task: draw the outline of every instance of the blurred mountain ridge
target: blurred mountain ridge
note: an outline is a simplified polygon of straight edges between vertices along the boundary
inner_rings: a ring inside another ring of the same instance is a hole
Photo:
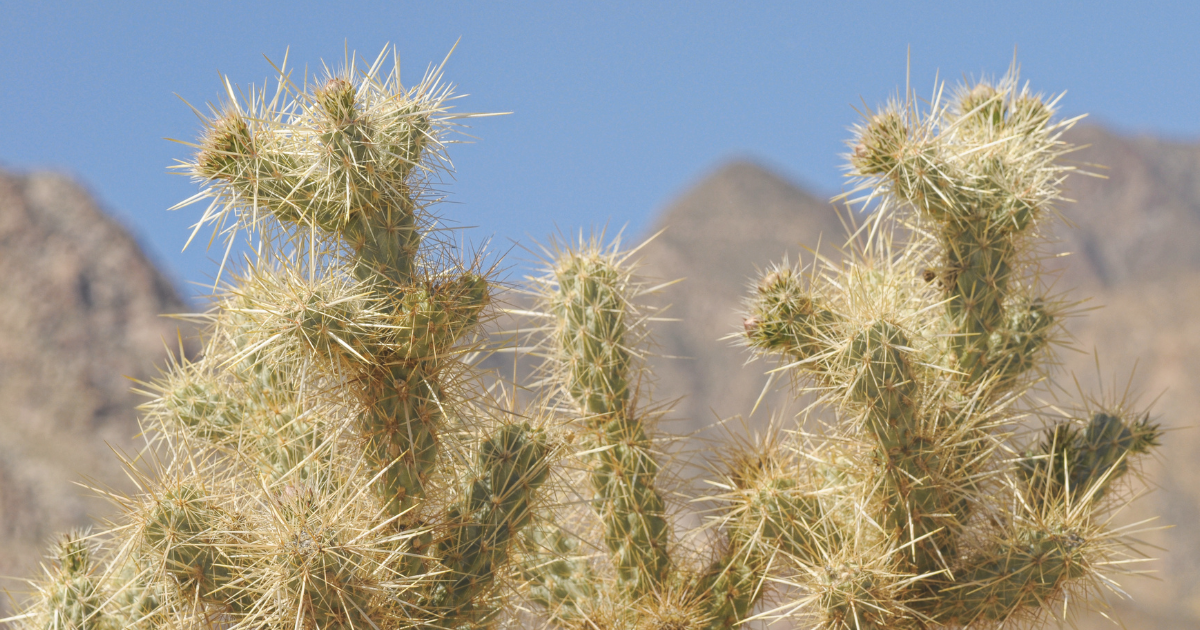
[[[125,228],[105,214],[85,190],[66,176],[51,173],[15,174],[0,172],[0,339],[0,501],[0,577],[33,576],[48,542],[59,532],[84,527],[113,512],[112,506],[94,498],[79,483],[131,492],[133,488],[113,451],[135,454],[140,446],[135,408],[144,399],[131,391],[133,380],[151,380],[165,363],[170,347],[179,348],[181,338],[195,337],[191,328],[159,314],[187,312],[189,307]],[[0,589],[23,591],[20,583],[3,580]],[[0,618],[10,602],[0,596]]]

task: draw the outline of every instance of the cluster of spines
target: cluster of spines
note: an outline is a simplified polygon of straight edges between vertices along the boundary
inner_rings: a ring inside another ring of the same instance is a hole
[[[788,552],[798,584],[814,593],[810,607],[825,627],[967,626],[1036,617],[1071,588],[1092,588],[1114,547],[1100,526],[1106,492],[1129,468],[1129,458],[1148,452],[1161,432],[1156,425],[1125,413],[1097,412],[1084,429],[1073,422],[1059,423],[1023,458],[1004,458],[1007,424],[1021,413],[1013,408],[1043,362],[1059,316],[1039,289],[1029,258],[1037,226],[1054,201],[1065,170],[1054,160],[1068,149],[1057,137],[1069,123],[1051,123],[1052,104],[1017,87],[1015,75],[995,84],[981,83],[961,91],[950,108],[935,102],[924,118],[913,105],[876,112],[861,129],[849,161],[877,203],[868,245],[840,269],[831,265],[807,279],[787,265],[772,270],[759,282],[744,325],[747,344],[762,353],[779,355],[841,409],[843,420],[829,445],[870,456],[841,470],[843,508],[792,522],[790,537],[809,540],[802,548],[823,550],[825,558]],[[862,538],[864,523],[873,523],[875,543],[848,565],[878,568],[872,581],[891,602],[860,596],[860,609],[874,612],[851,619],[829,599],[829,526],[842,529],[842,541]],[[911,239],[896,255],[891,238],[900,232]],[[742,514],[753,512],[751,494],[735,503]],[[887,296],[864,300],[858,293],[864,287]],[[818,478],[806,490],[812,496],[826,491]],[[771,542],[781,551],[789,542],[776,536]]]

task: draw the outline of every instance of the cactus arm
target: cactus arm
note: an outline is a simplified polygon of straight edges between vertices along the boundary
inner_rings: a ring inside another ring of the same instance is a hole
[[[276,543],[267,555],[267,561],[273,565],[271,573],[277,577],[282,601],[289,617],[302,620],[311,627],[342,630],[353,628],[377,626],[376,607],[367,573],[373,563],[355,548],[347,543],[336,525],[323,522],[314,511],[317,496],[310,485],[290,486],[277,497],[275,508],[275,525],[280,531]]]
[[[202,489],[190,485],[182,485],[166,492],[152,503],[141,533],[142,542],[147,552],[173,580],[186,599],[212,605],[238,614],[245,613],[253,602],[246,591],[237,587],[246,571],[245,558],[237,553],[238,543],[222,530],[222,523],[227,517],[221,509],[211,504]]]
[[[530,583],[529,594],[530,599],[547,610],[551,618],[565,625],[573,625],[585,618],[584,606],[596,599],[598,578],[592,570],[586,557],[581,556],[578,543],[560,529],[548,526],[531,526],[527,537],[523,576]]]
[[[56,544],[56,566],[50,570],[49,583],[41,587],[33,621],[44,630],[117,630],[120,626],[118,618],[105,608],[104,604],[110,596],[103,582],[101,569],[96,562],[88,540],[80,534],[68,534]]]
[[[212,122],[207,129],[193,167],[193,172],[202,178],[224,182],[231,194],[239,197],[242,203],[253,203],[268,209],[283,223],[301,223],[305,220],[304,211],[317,197],[316,182],[299,176],[303,169],[300,161],[290,152],[279,150],[270,143],[274,137],[269,127],[252,124],[254,113],[246,114],[233,109]]]
[[[379,279],[385,288],[402,289],[412,282],[416,268],[416,257],[422,238],[416,223],[416,203],[406,179],[413,165],[421,159],[420,151],[426,131],[418,126],[389,125],[386,130],[402,132],[400,138],[381,138],[374,121],[363,112],[356,101],[356,88],[349,82],[335,77],[316,92],[317,133],[322,149],[319,153],[319,167],[328,176],[329,195],[344,198],[340,216],[323,217],[324,227],[340,233],[360,259],[354,273],[362,280]],[[411,149],[405,152],[408,162],[399,163],[380,152],[381,142],[402,143]]]
[[[945,624],[967,624],[978,620],[1001,621],[1054,599],[1069,583],[1094,571],[1090,564],[1097,552],[1088,535],[1071,528],[1019,525],[968,560],[951,580],[943,583],[929,612]],[[1101,500],[1111,486],[1127,472],[1130,458],[1145,453],[1157,443],[1162,431],[1145,417],[1129,421],[1114,413],[1096,412],[1084,428],[1067,421],[1047,430],[1046,438],[1037,450],[1018,461],[1017,471],[1025,484],[1025,496],[1036,514],[1056,513],[1084,501],[1091,505]]]
[[[826,549],[840,547],[841,539],[839,532],[826,521],[821,505],[815,498],[801,489],[797,480],[788,476],[772,475],[763,478],[752,487],[739,494],[730,538],[734,545],[748,548],[763,547],[783,553],[789,560],[806,565],[822,564]]]
[[[708,630],[731,630],[750,616],[750,612],[761,598],[766,589],[765,579],[769,561],[758,548],[741,546],[734,543],[724,554],[705,569],[691,588],[695,596],[702,604],[702,613],[707,622],[704,627]]]
[[[785,475],[764,475],[751,482],[753,487],[739,487],[729,507],[728,546],[717,560],[709,565],[692,588],[697,599],[703,603],[708,630],[731,630],[748,618],[751,611],[769,590],[768,573],[773,564],[795,563],[810,565],[821,563],[823,558],[822,548],[840,546],[836,532],[829,532],[819,504],[815,499],[800,492],[795,479]]]
[[[844,354],[844,361],[851,376],[848,398],[861,406],[866,431],[873,437],[886,480],[880,487],[890,506],[884,521],[886,528],[916,542],[913,549],[914,568],[918,575],[934,571],[954,557],[953,540],[959,523],[965,519],[966,504],[953,496],[953,488],[938,482],[944,466],[944,452],[933,436],[927,435],[919,417],[920,387],[908,349],[910,342],[902,330],[884,320],[868,325],[853,337]]]
[[[480,315],[490,302],[490,284],[479,274],[469,273],[442,282],[410,287],[403,295],[380,294],[377,282],[365,285],[327,283],[314,288],[291,276],[265,271],[249,276],[251,286],[244,288],[234,314],[253,319],[259,328],[269,334],[286,334],[338,372],[353,375],[365,385],[359,390],[365,410],[358,422],[359,433],[366,439],[366,456],[374,471],[383,473],[376,490],[393,515],[405,514],[422,499],[426,479],[437,465],[438,437],[445,422],[445,395],[439,377],[453,344],[478,324]],[[246,357],[243,362],[271,363],[272,357]],[[272,369],[269,364],[249,369]]]
[[[1008,309],[1008,320],[998,333],[993,333],[988,349],[989,355],[986,362],[996,374],[997,384],[1002,389],[1008,389],[1021,375],[1035,368],[1040,350],[1048,345],[1055,322],[1055,317],[1041,299],[1035,299],[1023,304],[1015,304]]]
[[[1145,415],[1138,419],[1126,418],[1120,413],[1099,411],[1094,413],[1089,423],[1081,429],[1072,421],[1062,422],[1047,430],[1043,441],[1018,462],[1018,471],[1025,482],[1028,495],[1038,509],[1059,502],[1073,504],[1084,498],[1093,503],[1103,498],[1113,484],[1125,475],[1133,457],[1145,454],[1158,444],[1163,431]]]
[[[941,623],[952,626],[965,625],[981,621],[1003,621],[1027,609],[1040,607],[1055,598],[1070,580],[1077,579],[1089,573],[1088,558],[1090,548],[1085,539],[1076,534],[1039,529],[1020,530],[1012,538],[994,543],[957,575],[953,585],[942,589],[935,600],[926,602],[930,614]]]
[[[620,291],[622,272],[604,256],[568,252],[556,267],[558,292],[552,299],[552,311],[558,323],[556,344],[565,368],[565,388],[585,419],[598,445],[590,481],[596,494],[595,507],[603,522],[606,544],[612,554],[620,582],[633,593],[647,593],[658,587],[666,577],[670,564],[667,545],[668,535],[664,501],[654,485],[658,470],[642,418],[631,408],[631,379],[636,378],[628,347],[625,298]]]
[[[398,332],[397,346],[381,363],[368,370],[367,411],[360,419],[360,430],[369,441],[367,456],[376,470],[386,470],[379,488],[392,514],[404,514],[423,496],[425,481],[436,465],[438,449],[438,433],[446,422],[445,400],[439,376],[441,357],[462,333],[472,328],[489,299],[486,280],[468,273],[456,280],[449,288],[438,291],[415,291],[405,296]]]
[[[235,435],[246,413],[241,400],[228,394],[216,379],[194,377],[179,382],[178,386],[167,391],[162,399],[162,411],[176,422],[195,430],[198,435],[213,441],[223,441]]]
[[[129,561],[118,574],[115,581],[112,601],[115,608],[114,615],[119,622],[117,627],[150,630],[161,627],[161,595],[157,590],[160,586],[151,581],[152,572],[137,561]]]
[[[518,535],[530,522],[537,491],[548,477],[551,448],[545,435],[525,425],[507,425],[484,441],[478,453],[475,475],[461,502],[449,509],[446,537],[437,543],[437,555],[448,572],[438,585],[431,605],[444,612],[447,627],[457,627],[463,624],[478,626],[496,611],[478,605],[494,582],[500,569],[507,561]]]
[[[744,321],[745,336],[750,346],[765,353],[777,353],[806,364],[805,369],[820,371],[823,366],[812,363],[829,357],[835,351],[839,324],[842,318],[817,297],[810,294],[800,280],[798,271],[785,265],[766,274],[758,285],[757,292],[750,305],[750,314]]]

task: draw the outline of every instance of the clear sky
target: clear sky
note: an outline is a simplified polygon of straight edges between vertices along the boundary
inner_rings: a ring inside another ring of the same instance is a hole
[[[262,83],[273,74],[263,55],[279,60],[289,46],[291,65],[341,63],[346,46],[372,59],[385,44],[394,44],[412,81],[460,40],[446,74],[469,97],[458,102],[464,111],[511,111],[513,115],[474,121],[475,143],[451,148],[458,175],[446,214],[474,227],[473,241],[493,236],[498,246],[605,223],[642,234],[662,206],[726,159],[748,156],[825,195],[840,190],[843,143],[862,103],[874,106],[904,85],[909,48],[913,86],[928,95],[936,78],[1003,74],[1016,50],[1023,76],[1038,91],[1065,92],[1064,114],[1084,113],[1120,131],[1194,140],[1200,132],[1200,2],[1060,2],[1011,0],[1003,2],[448,2],[154,2],[0,2],[0,167],[24,171],[49,167],[82,179],[109,211],[125,222],[187,293],[197,295],[216,268],[203,246],[179,252],[199,208],[168,214],[165,209],[197,190],[192,182],[165,169],[188,150],[163,138],[194,139],[199,123],[177,95],[198,106],[220,98],[219,71],[238,84]]]

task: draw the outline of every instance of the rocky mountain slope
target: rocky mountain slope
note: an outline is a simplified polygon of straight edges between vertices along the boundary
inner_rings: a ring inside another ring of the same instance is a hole
[[[683,279],[651,300],[669,317],[681,320],[658,325],[655,335],[664,355],[677,358],[652,362],[660,398],[680,398],[675,415],[686,420],[672,431],[697,432],[705,439],[719,439],[722,432],[704,428],[737,414],[748,415],[765,386],[760,366],[741,368],[749,356],[734,340],[724,339],[741,328],[739,305],[752,279],[763,269],[787,255],[791,261],[809,260],[817,248],[831,256],[844,239],[845,229],[827,200],[814,196],[755,163],[740,161],[727,164],[697,183],[659,217],[656,225],[663,232],[644,249],[642,274],[660,281]],[[754,419],[781,407],[788,397],[769,391]]]
[[[131,379],[152,379],[167,356],[167,344],[178,347],[177,321],[159,317],[160,313],[181,313],[187,308],[174,289],[122,227],[98,209],[87,192],[63,176],[48,174],[17,175],[0,173],[0,330],[0,577],[33,575],[47,544],[57,532],[88,525],[112,510],[106,502],[91,498],[78,484],[83,482],[124,491],[132,488],[112,450],[136,454],[136,406],[142,399],[131,391]],[[22,591],[20,582],[1,580],[0,589]],[[9,600],[0,595],[0,618]]]
[[[1132,628],[1200,628],[1200,535],[1193,525],[1200,521],[1200,436],[1194,429],[1200,404],[1200,251],[1200,146],[1117,136],[1093,126],[1075,130],[1068,140],[1084,147],[1069,157],[1080,169],[1107,175],[1107,179],[1072,174],[1066,195],[1076,201],[1059,208],[1064,218],[1054,228],[1062,241],[1051,254],[1075,253],[1051,260],[1048,266],[1060,276],[1054,288],[1090,299],[1083,307],[1097,307],[1067,324],[1083,352],[1061,352],[1060,380],[1074,393],[1073,375],[1086,395],[1108,400],[1121,396],[1136,362],[1133,388],[1171,430],[1159,461],[1149,464],[1146,473],[1160,488],[1121,517],[1126,523],[1157,516],[1175,528],[1147,533],[1143,538],[1168,550],[1143,569],[1155,570],[1157,579],[1132,578],[1121,581],[1133,598],[1131,603],[1112,596],[1118,615]],[[740,329],[739,304],[756,269],[787,256],[812,261],[811,249],[835,258],[847,234],[833,206],[757,165],[737,161],[711,173],[660,214],[653,232],[666,231],[645,248],[643,273],[658,280],[687,279],[662,291],[658,299],[678,321],[659,324],[656,333],[664,357],[653,360],[659,399],[683,397],[674,415],[680,418],[676,426],[718,440],[717,420],[741,414],[751,428],[764,426],[773,412],[784,417],[802,407],[777,389],[765,396],[753,415],[749,414],[767,382],[765,363],[744,365],[749,354],[724,338]],[[1113,627],[1099,613],[1082,614],[1082,628]],[[1100,357],[1102,381],[1097,375],[1095,356]]]

